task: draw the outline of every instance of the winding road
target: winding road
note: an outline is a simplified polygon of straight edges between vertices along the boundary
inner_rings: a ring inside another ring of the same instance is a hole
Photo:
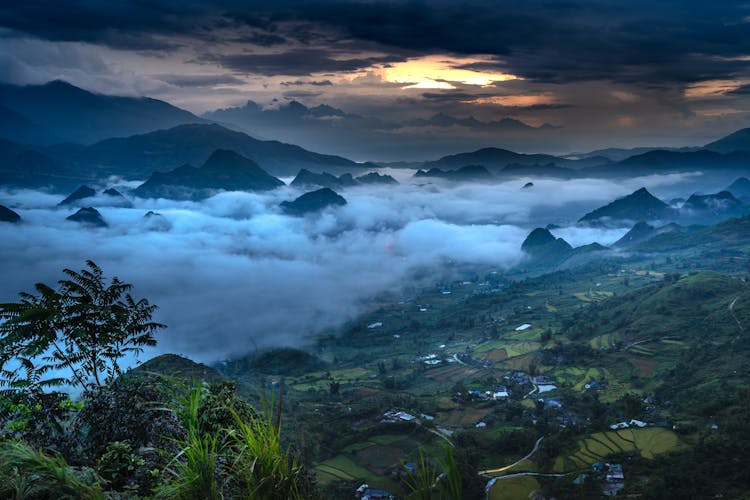
[[[495,469],[491,469],[480,471],[479,470],[478,474],[487,476],[498,473],[503,472],[517,465],[525,460],[529,459],[539,448],[540,444],[544,437],[540,437],[536,442],[532,450],[525,456],[513,463],[507,466]],[[545,475],[540,473],[517,473],[502,477],[505,478],[514,476],[534,474],[539,475]]]

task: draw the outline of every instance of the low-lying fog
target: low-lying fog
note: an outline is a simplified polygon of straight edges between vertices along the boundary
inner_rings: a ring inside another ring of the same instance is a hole
[[[18,211],[24,221],[19,225],[3,224],[0,228],[0,302],[17,300],[18,291],[32,291],[34,282],[53,283],[62,277],[62,268],[83,269],[86,258],[96,261],[109,277],[115,275],[135,285],[134,297],[145,297],[159,306],[157,319],[170,327],[159,334],[159,352],[178,352],[205,363],[246,353],[258,346],[299,345],[321,330],[336,327],[360,313],[374,296],[386,291],[396,292],[409,285],[412,272],[427,269],[439,280],[444,262],[490,265],[502,270],[524,258],[519,247],[531,228],[553,223],[562,227],[554,232],[575,246],[595,242],[612,244],[630,228],[596,229],[577,227],[573,223],[588,211],[643,186],[664,199],[691,194],[680,190],[680,184],[688,180],[686,175],[664,175],[615,182],[591,179],[567,181],[535,180],[532,189],[521,189],[527,179],[492,185],[444,183],[420,179],[395,186],[355,187],[341,192],[349,204],[300,219],[282,215],[277,205],[302,193],[288,186],[265,194],[237,192],[219,194],[202,202],[133,199],[134,208],[97,207],[111,227],[92,229],[64,219],[78,208],[56,206],[64,197],[35,191],[0,191],[0,203]],[[150,209],[162,214],[164,219],[143,218]]]

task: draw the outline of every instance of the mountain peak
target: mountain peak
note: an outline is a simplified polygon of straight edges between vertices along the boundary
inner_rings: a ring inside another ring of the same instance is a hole
[[[283,201],[280,205],[284,212],[290,215],[303,215],[307,213],[317,212],[329,206],[342,206],[347,204],[347,200],[330,188],[325,187],[320,189],[306,193],[300,196],[293,201]]]
[[[608,221],[622,221],[624,220],[633,221],[663,220],[673,218],[677,215],[677,211],[659,199],[653,196],[644,186],[630,194],[620,198],[583,216],[578,222],[600,223]]]
[[[522,250],[527,251],[536,247],[544,246],[555,242],[556,238],[551,233],[548,229],[542,228],[535,228],[527,237],[521,245]]]

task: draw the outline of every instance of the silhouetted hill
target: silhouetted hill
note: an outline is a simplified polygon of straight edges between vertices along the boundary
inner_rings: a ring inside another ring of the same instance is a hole
[[[605,224],[611,221],[636,221],[669,220],[677,217],[677,211],[662,201],[652,195],[645,188],[641,188],[631,194],[616,200],[583,216],[579,221],[594,224]]]
[[[645,153],[633,156],[613,164],[583,169],[581,173],[588,176],[599,177],[630,177],[660,173],[679,172],[695,170],[708,171],[727,170],[738,171],[745,170],[750,162],[750,153],[744,152],[737,152],[726,154],[706,150],[688,151],[653,150]]]
[[[0,205],[0,221],[5,222],[16,223],[20,221],[21,219],[19,214],[12,210],[7,207]]]
[[[342,206],[347,204],[346,200],[334,191],[329,188],[323,188],[318,190],[306,193],[297,198],[293,201],[283,201],[280,205],[286,214],[295,215],[303,215],[307,213],[317,212],[329,206]]]
[[[732,195],[729,191],[723,191],[718,193],[705,195],[694,194],[690,196],[682,206],[680,210],[706,211],[715,212],[728,212],[742,207],[743,203]]]
[[[725,190],[730,192],[736,197],[744,201],[750,200],[750,179],[745,177],[741,177],[733,181]]]
[[[0,184],[9,186],[28,187],[42,187],[50,185],[60,185],[68,187],[74,186],[81,183],[74,174],[46,155],[38,151],[11,141],[0,139]]]
[[[277,348],[222,363],[220,370],[229,376],[239,376],[255,372],[271,375],[283,375],[292,376],[322,369],[326,366],[322,360],[311,354],[294,348]]]
[[[143,178],[154,172],[163,172],[185,164],[199,164],[213,152],[218,149],[232,150],[254,161],[273,176],[293,176],[302,168],[315,172],[327,171],[336,173],[357,172],[363,166],[341,157],[314,153],[297,146],[274,141],[262,141],[215,124],[191,124],[124,138],[109,139],[84,148],[56,147],[48,149],[78,170],[88,173],[95,172],[98,176],[119,175],[134,179]]]
[[[367,174],[362,176],[356,177],[356,181],[363,184],[398,184],[397,180],[391,176],[386,174],[380,174],[377,172],[371,172]]]
[[[478,165],[468,165],[454,170],[449,170],[445,171],[439,168],[432,168],[426,171],[419,169],[414,175],[414,177],[433,177],[447,179],[457,181],[489,181],[495,178],[484,166]]]
[[[1,104],[0,105],[0,137],[5,139],[24,144],[36,144],[40,143],[60,141],[60,139],[44,127],[33,122],[26,117]]]
[[[201,363],[197,363],[189,359],[179,355],[173,354],[164,354],[155,357],[147,361],[135,368],[129,371],[126,376],[130,376],[142,374],[155,373],[177,378],[188,382],[197,381],[204,381],[209,383],[220,382],[225,379],[217,370]]]
[[[108,227],[107,223],[101,215],[99,211],[92,207],[85,207],[80,209],[74,214],[66,218],[68,220],[78,222],[87,225],[101,227]]]
[[[722,153],[730,153],[736,151],[750,151],[750,128],[744,128],[722,138],[705,145],[705,149]]]
[[[564,167],[560,167],[553,164],[542,165],[534,164],[530,165],[513,163],[502,169],[499,175],[506,177],[541,177],[565,179],[575,178],[579,175],[578,171]]]
[[[312,187],[316,186],[325,187],[336,189],[353,186],[357,184],[351,174],[347,173],[337,177],[326,172],[319,173],[313,173],[306,169],[302,169],[289,185],[298,186],[303,186]]]
[[[155,172],[146,182],[135,189],[134,194],[140,197],[161,197],[177,199],[199,199],[207,197],[220,190],[255,191],[265,191],[284,185],[282,181],[270,175],[255,162],[233,151],[220,149],[213,152],[200,168],[184,165],[166,173]]]
[[[82,143],[91,143],[111,137],[121,137],[161,129],[170,128],[180,124],[205,122],[206,121],[186,111],[159,100],[142,97],[122,97],[92,93],[62,81],[57,80],[41,85],[18,86],[0,83],[0,104],[22,117],[32,126],[43,127],[36,136],[29,137],[25,142],[36,144],[50,144],[54,142],[67,141]],[[14,120],[6,114],[0,113],[0,120]]]
[[[468,165],[481,165],[490,170],[500,170],[511,164],[531,165],[536,164],[546,164],[558,162],[562,160],[561,159],[551,155],[541,154],[523,154],[499,148],[484,148],[476,151],[445,156],[437,160],[424,163],[424,168],[456,169]]]
[[[81,186],[59,203],[60,206],[67,205],[71,204],[77,201],[95,196],[96,192],[93,188],[83,185],[85,186]]]
[[[527,237],[521,245],[521,249],[530,257],[533,264],[540,267],[555,266],[561,263],[572,255],[573,248],[563,238],[555,238],[548,229],[542,228],[535,228]]]
[[[613,246],[618,247],[625,247],[636,244],[647,239],[655,234],[656,228],[644,221],[640,221],[633,226],[625,235],[616,242],[615,242]]]

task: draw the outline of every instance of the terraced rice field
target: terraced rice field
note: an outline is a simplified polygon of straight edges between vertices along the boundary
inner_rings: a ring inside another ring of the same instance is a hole
[[[586,292],[579,292],[572,294],[577,298],[582,301],[587,302],[594,302],[607,299],[613,295],[613,293],[608,291],[588,291]]]
[[[614,347],[616,343],[621,341],[620,335],[616,334],[605,334],[591,339],[590,344],[591,348],[597,350],[602,349],[610,349]]]
[[[669,429],[655,427],[647,428],[632,428],[613,431],[594,433],[580,441],[578,451],[567,457],[559,457],[555,460],[554,470],[558,472],[566,472],[589,468],[594,463],[600,461],[606,461],[607,455],[624,452],[637,452],[644,458],[651,459],[658,454],[678,449],[685,446],[678,436]]]

